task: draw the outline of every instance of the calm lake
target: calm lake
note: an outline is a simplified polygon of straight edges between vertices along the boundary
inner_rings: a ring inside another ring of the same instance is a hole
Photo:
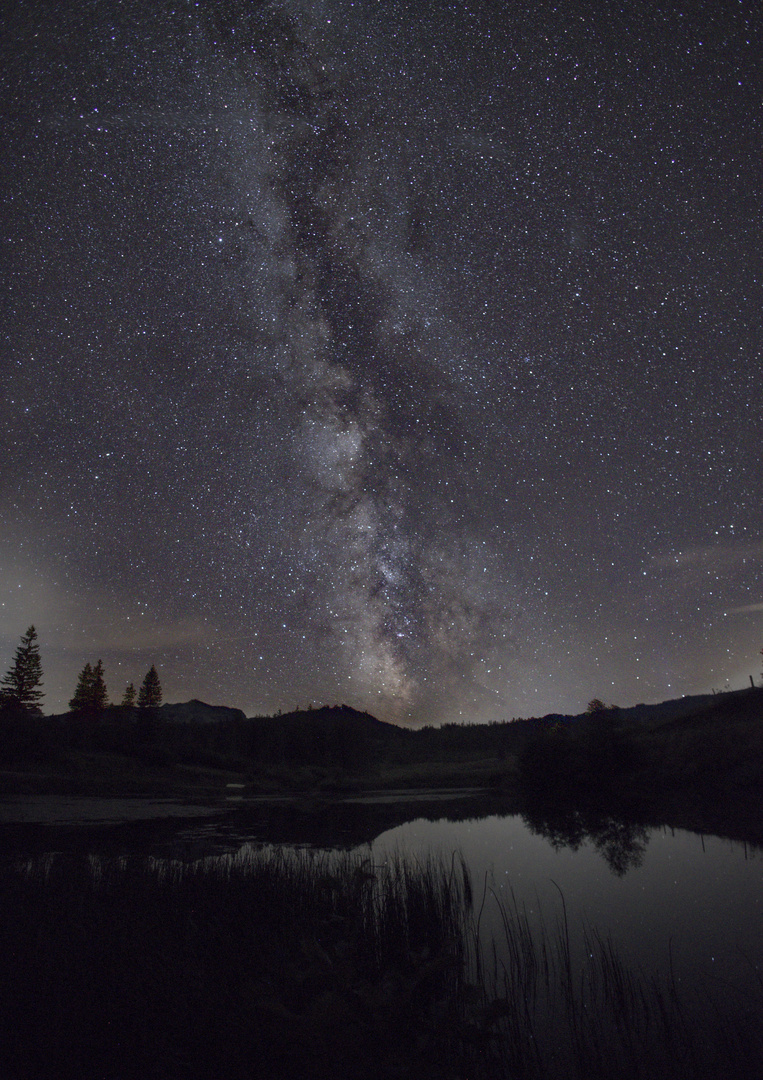
[[[563,895],[571,938],[580,949],[585,927],[611,937],[622,959],[635,968],[667,978],[671,965],[678,981],[707,979],[742,1003],[748,989],[763,973],[763,852],[747,844],[678,830],[644,828],[605,818],[594,821],[540,819],[497,811],[465,791],[460,798],[428,792],[324,804],[284,800],[190,805],[171,799],[14,798],[0,801],[0,842],[4,856],[16,859],[57,851],[109,854],[146,853],[172,858],[245,857],[248,850],[266,845],[360,852],[375,865],[399,851],[422,859],[431,853],[450,861],[454,852],[462,854],[471,871],[477,911],[485,898],[481,924],[483,938],[502,937],[498,902],[525,910],[531,923],[553,930],[563,915]]]

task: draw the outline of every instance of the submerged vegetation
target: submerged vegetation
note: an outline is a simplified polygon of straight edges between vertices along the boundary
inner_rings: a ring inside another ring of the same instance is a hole
[[[582,954],[571,946],[562,897],[559,924],[552,930],[531,926],[524,910],[502,907],[503,939],[485,943],[479,932],[484,905],[498,902],[488,888],[474,901],[469,875],[460,860],[418,862],[397,858],[378,866],[360,856],[331,856],[262,849],[188,864],[135,858],[107,860],[54,856],[18,865],[0,876],[0,958],[5,976],[0,987],[1,1073],[8,1080],[38,1077],[162,1076],[167,1078],[344,1077],[359,1080],[484,1077],[499,1080],[755,1076],[761,1048],[758,1022],[763,994],[734,1013],[704,990],[683,999],[670,979],[663,985],[627,970],[610,942],[589,931]]]

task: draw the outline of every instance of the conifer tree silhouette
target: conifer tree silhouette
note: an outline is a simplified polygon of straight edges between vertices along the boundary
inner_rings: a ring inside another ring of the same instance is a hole
[[[32,714],[41,714],[39,702],[44,695],[39,688],[42,684],[42,669],[37,640],[37,633],[34,625],[30,625],[17,648],[12,666],[6,675],[0,681],[0,705],[5,708],[16,709]]]
[[[145,677],[138,693],[138,707],[142,709],[155,708],[161,705],[162,701],[162,691],[157,671],[154,665],[152,665]]]

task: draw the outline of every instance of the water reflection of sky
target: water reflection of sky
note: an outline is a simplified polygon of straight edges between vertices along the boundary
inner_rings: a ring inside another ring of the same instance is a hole
[[[574,939],[580,942],[584,925],[611,936],[622,959],[649,972],[668,972],[670,948],[679,977],[690,982],[700,973],[746,985],[763,969],[763,852],[740,843],[682,831],[635,829],[615,823],[586,823],[595,839],[578,828],[576,850],[561,842],[576,835],[568,817],[550,821],[539,817],[534,832],[520,816],[492,816],[460,822],[417,819],[389,830],[359,849],[381,863],[386,852],[401,850],[423,858],[431,851],[449,861],[453,852],[461,852],[467,860],[479,906],[484,882],[509,906],[513,896],[530,917],[553,929],[562,909],[557,885],[562,890]],[[157,852],[192,858],[274,840],[258,825],[248,826],[245,820],[231,826],[218,807],[185,804],[181,801],[138,798],[100,799],[80,797],[12,797],[0,801],[0,822],[6,830],[16,823],[99,825],[179,818],[176,839],[168,848],[165,835]],[[481,925],[486,935],[502,935],[496,903],[489,892]],[[191,825],[190,817],[207,818]],[[58,834],[52,849],[60,850]]]
[[[763,916],[763,856],[743,844],[682,831],[650,830],[641,863],[618,877],[589,841],[575,850],[552,847],[544,837],[532,833],[520,817],[492,817],[469,822],[415,820],[381,835],[371,848],[378,861],[386,851],[398,849],[420,853],[436,850],[449,860],[453,851],[462,851],[470,868],[479,904],[485,880],[508,905],[514,896],[534,919],[541,915],[547,927],[553,927],[562,910],[557,884],[563,892],[571,929],[578,938],[584,924],[612,937],[622,957],[632,965],[667,972],[671,947],[676,971],[685,980],[701,972],[715,979],[745,980],[754,976],[747,959],[763,972],[763,944],[760,932]],[[495,905],[489,892],[483,921],[489,933],[500,930]]]

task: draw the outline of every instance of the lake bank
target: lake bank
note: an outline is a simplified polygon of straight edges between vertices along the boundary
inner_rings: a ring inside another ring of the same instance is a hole
[[[267,797],[244,793],[191,796],[131,795],[117,797],[78,795],[21,795],[0,797],[0,846],[7,858],[39,855],[52,850],[113,855],[150,851],[157,855],[191,859],[232,850],[249,841],[288,846],[348,850],[373,843],[381,835],[414,820],[476,823],[488,817],[520,816],[533,831],[560,846],[575,845],[604,836],[656,829],[683,830],[763,848],[763,806],[748,801],[741,805],[711,805],[702,800],[647,806],[538,802],[492,789],[370,789],[342,795],[287,793]]]
[[[132,799],[150,804],[159,799],[195,805],[194,813],[241,815],[259,805],[272,816],[278,808],[289,807],[289,819],[296,824],[289,834],[294,843],[320,843],[332,830],[328,822],[344,817],[354,822],[338,831],[359,843],[381,823],[380,830],[417,815],[483,815],[489,813],[526,813],[530,818],[561,820],[579,814],[593,818],[604,816],[632,820],[649,827],[683,829],[763,846],[763,796],[754,791],[720,793],[682,789],[671,792],[631,791],[615,799],[582,793],[578,798],[528,797],[516,780],[498,787],[462,786],[463,780],[480,779],[474,770],[433,770],[428,774],[419,766],[404,778],[399,771],[382,787],[376,778],[353,778],[329,791],[324,788],[295,790],[275,783],[271,774],[262,785],[233,771],[193,769],[146,769],[137,777],[134,772],[124,784],[115,782],[114,771],[87,773],[83,762],[70,773],[0,773],[0,801],[28,805],[45,798]],[[421,786],[421,779],[429,779],[429,785]],[[0,805],[0,830],[4,818]]]
[[[559,819],[577,814],[607,816],[727,836],[755,843],[763,843],[763,690],[752,689],[694,703],[680,701],[631,715],[613,710],[576,718],[551,717],[491,725],[449,725],[442,728],[402,729],[342,706],[273,717],[194,723],[143,715],[137,710],[108,710],[94,717],[75,714],[46,718],[0,716],[0,794],[19,797],[62,796],[171,798],[220,806],[236,798],[242,803],[285,800],[298,807],[293,816],[309,817],[305,806],[331,807],[353,799],[389,798],[398,805],[403,791],[419,802],[427,790],[435,803],[443,792],[476,789],[482,802]]]

